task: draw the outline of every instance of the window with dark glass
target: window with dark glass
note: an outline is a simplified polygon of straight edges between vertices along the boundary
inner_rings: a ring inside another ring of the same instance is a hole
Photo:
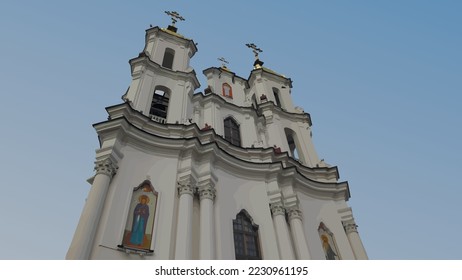
[[[252,102],[254,109],[257,109],[257,104],[256,97],[254,94],[252,97]]]
[[[276,104],[278,107],[282,108],[282,107],[279,96],[279,92],[277,88],[273,88],[273,91]]]
[[[252,260],[261,259],[261,255],[260,250],[258,239],[258,226],[253,223],[251,218],[245,210],[242,210],[236,217],[233,221],[234,241],[235,249],[235,256],[237,260]]]
[[[163,59],[162,66],[166,68],[172,69],[173,65],[173,63],[175,52],[173,49],[167,48],[165,51]]]
[[[240,136],[239,125],[235,122],[233,118],[229,117],[224,120],[224,129],[225,139],[229,141],[232,145],[240,146],[241,144]]]
[[[161,87],[157,87],[154,92],[150,110],[150,115],[153,115],[165,118],[167,117],[167,112],[169,101],[169,95],[168,90],[169,89]]]

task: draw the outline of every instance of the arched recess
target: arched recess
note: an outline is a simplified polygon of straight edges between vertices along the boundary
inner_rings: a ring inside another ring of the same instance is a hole
[[[150,113],[151,116],[157,116],[166,119],[167,117],[168,108],[169,104],[170,94],[171,90],[166,87],[162,86],[157,86],[154,91],[152,100],[151,104]]]
[[[262,259],[261,256],[259,240],[258,231],[259,226],[254,223],[252,218],[247,211],[243,209],[236,215],[236,219],[233,220],[234,245],[235,247],[235,256],[237,260],[255,260]]]
[[[166,48],[165,50],[163,59],[162,66],[166,68],[171,69],[173,68],[173,64],[175,53],[175,51],[174,50],[170,48]]]
[[[255,94],[253,94],[251,98],[252,104],[255,110],[256,109],[257,109],[258,104],[257,106],[257,100]]]
[[[284,130],[288,144],[290,156],[294,158],[294,159],[301,160],[304,162],[304,158],[302,153],[300,151],[300,144],[299,144],[297,136],[295,132],[289,128],[284,128]]]
[[[272,88],[274,96],[274,97],[276,104],[276,106],[280,107],[281,108],[282,108],[282,104],[280,100],[280,94],[279,89],[278,89],[274,87]]]
[[[229,98],[233,98],[232,87],[227,83],[223,83],[222,86],[222,95]]]
[[[241,146],[240,128],[238,123],[237,122],[233,117],[230,116],[225,119],[224,120],[224,138],[232,144],[237,146]]]
[[[155,228],[154,229],[158,198],[158,193],[154,188],[149,180],[145,180],[139,185],[133,189],[132,196],[123,237],[122,245],[118,247],[146,251],[152,251],[151,248],[154,238]]]
[[[321,240],[322,246],[323,249],[325,254],[326,260],[337,260],[341,259],[339,252],[333,233],[327,228],[323,222],[321,222],[318,228],[318,232]]]

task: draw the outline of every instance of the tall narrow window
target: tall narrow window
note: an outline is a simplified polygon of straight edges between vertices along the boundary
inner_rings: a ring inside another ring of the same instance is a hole
[[[172,69],[173,65],[173,63],[175,52],[173,49],[167,48],[166,48],[163,59],[162,66],[166,68]]]
[[[223,96],[231,98],[233,97],[232,92],[232,88],[229,84],[225,83],[223,83],[222,88],[222,92]]]
[[[154,91],[153,97],[150,110],[150,115],[152,115],[157,116],[163,118],[167,118],[167,113],[169,101],[169,89],[165,87],[159,86]]]
[[[239,146],[241,145],[240,135],[239,126],[233,118],[229,117],[224,120],[224,129],[225,139],[229,141],[230,143],[234,145]]]
[[[278,107],[282,108],[281,101],[280,103],[279,90],[277,88],[273,88],[273,92],[276,104]]]
[[[295,159],[299,159],[299,155],[298,152],[294,138],[295,132],[294,133],[291,129],[285,128],[284,130],[285,132],[288,144],[290,155],[291,156]]]
[[[253,95],[251,101],[252,99],[252,102],[254,109],[257,109],[257,104],[256,97],[257,96]]]
[[[256,260],[261,258],[260,248],[258,238],[258,225],[254,224],[251,217],[245,210],[241,210],[241,212],[236,215],[236,219],[233,222],[234,239],[235,251],[235,256],[237,260]]]

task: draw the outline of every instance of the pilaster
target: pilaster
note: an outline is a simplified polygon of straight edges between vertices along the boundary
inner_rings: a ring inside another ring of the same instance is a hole
[[[286,260],[290,260],[294,259],[294,255],[289,233],[285,217],[285,209],[281,203],[270,203],[270,207],[273,219],[273,222],[276,233],[280,254],[281,259]]]
[[[192,224],[193,202],[194,189],[189,180],[178,183],[178,188],[179,203],[177,225],[176,240],[175,255],[175,259],[179,259],[183,260],[192,258]]]
[[[106,157],[96,161],[94,170],[96,174],[92,180],[92,185],[83,210],[75,233],[66,257],[66,259],[89,259],[97,228],[100,219],[110,183],[117,170],[117,163],[114,157]]]
[[[213,183],[208,180],[205,185],[200,186],[198,190],[200,202],[200,238],[199,243],[200,247],[199,254],[200,259],[210,260],[211,259],[215,259],[215,249],[214,226],[214,219],[215,215],[214,210],[214,200],[216,196],[216,191]]]
[[[297,259],[301,259],[305,260],[307,259],[311,259],[304,231],[302,213],[297,206],[291,208],[287,210],[289,222],[291,230],[293,242],[294,242],[295,252]]]
[[[358,227],[353,218],[351,219],[346,221],[342,221],[343,226],[344,228],[351,247],[356,259],[361,260],[367,260],[368,258],[367,254],[358,233],[357,228]]]

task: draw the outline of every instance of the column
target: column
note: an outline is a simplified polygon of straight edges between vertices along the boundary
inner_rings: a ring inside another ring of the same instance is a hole
[[[110,182],[117,169],[115,163],[109,158],[95,162],[95,168],[96,174],[93,180],[92,185],[83,210],[75,233],[69,249],[66,256],[66,259],[89,259],[92,247],[101,215]]]
[[[290,260],[294,259],[294,255],[286,220],[285,217],[285,211],[284,207],[280,204],[276,204],[272,203],[274,204],[270,204],[271,211],[273,219],[273,223],[276,231],[277,240],[281,259],[286,260]]]
[[[351,247],[356,259],[361,260],[367,260],[368,258],[367,254],[360,238],[358,233],[357,228],[358,227],[353,219],[350,220],[342,222]]]
[[[311,259],[307,244],[303,227],[302,219],[302,215],[301,211],[297,208],[292,208],[288,210],[289,223],[291,228],[292,238],[294,243],[295,251],[297,259],[304,260]]]
[[[179,204],[177,224],[176,242],[175,253],[175,259],[188,260],[192,259],[192,225],[193,203],[193,188],[188,184],[179,184],[178,189],[179,200]]]
[[[215,250],[214,227],[214,209],[213,205],[216,194],[215,190],[210,184],[204,187],[199,189],[200,205],[200,247],[199,256],[201,260],[208,260],[215,259]]]

